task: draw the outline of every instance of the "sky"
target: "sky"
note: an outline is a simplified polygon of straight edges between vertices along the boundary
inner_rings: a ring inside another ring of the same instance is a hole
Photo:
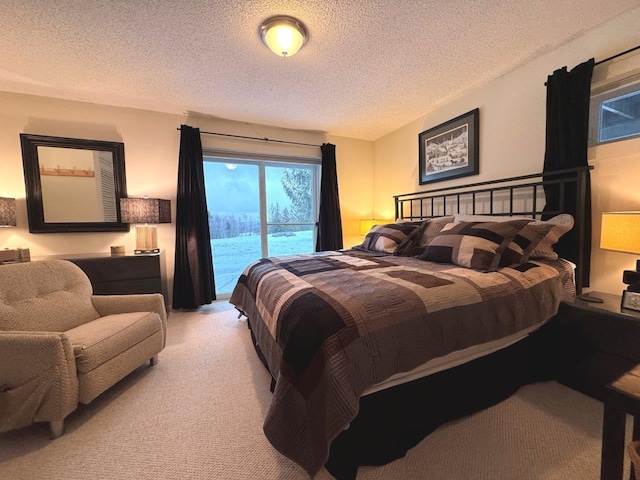
[[[228,164],[206,161],[204,165],[205,186],[208,209],[212,213],[229,215],[234,214],[243,214],[259,216],[258,165]],[[291,202],[284,192],[280,180],[283,169],[278,167],[266,167],[267,211],[272,204],[279,203],[281,209],[291,206]]]

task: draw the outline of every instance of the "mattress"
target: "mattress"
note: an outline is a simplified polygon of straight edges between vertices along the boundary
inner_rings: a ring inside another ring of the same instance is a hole
[[[510,346],[527,337],[530,333],[539,329],[546,322],[541,322],[525,329],[505,337],[459,350],[431,360],[409,371],[397,373],[365,390],[363,396],[367,395],[440,372],[455,367]],[[575,271],[576,265],[572,262],[560,259],[564,267],[561,272],[561,276],[564,294],[563,298],[568,300],[574,297]]]

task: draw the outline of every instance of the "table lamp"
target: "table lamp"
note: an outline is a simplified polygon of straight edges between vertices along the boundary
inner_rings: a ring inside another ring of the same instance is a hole
[[[640,254],[640,211],[629,211],[627,212],[604,212],[602,215],[602,223],[600,247],[607,250],[636,254]],[[623,281],[628,287],[623,293],[622,306],[626,308],[631,308],[640,310],[640,261],[636,261],[636,270],[625,270],[623,273]]]
[[[6,198],[0,197],[0,227],[14,227],[17,225],[16,204],[15,198]],[[29,261],[30,258],[29,249],[25,247],[20,248],[8,248],[0,249],[0,265],[6,263],[12,263],[22,261]]]
[[[373,219],[361,219],[360,222],[360,236],[366,236],[374,225],[381,225],[389,223],[389,220]]]
[[[136,247],[134,251],[135,254],[146,254],[159,253],[159,249],[157,243],[157,235],[156,224],[163,223],[171,223],[171,215],[170,200],[156,199],[146,197],[142,198],[120,198],[121,219],[122,223],[144,224],[145,225],[136,227]]]

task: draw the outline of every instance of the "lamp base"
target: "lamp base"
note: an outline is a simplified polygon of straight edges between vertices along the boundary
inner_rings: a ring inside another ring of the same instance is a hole
[[[155,226],[146,225],[142,226],[136,227],[136,246],[134,250],[135,254],[144,253],[160,253],[157,244],[157,231]]]
[[[577,295],[577,298],[581,300],[593,303],[604,303],[604,300],[598,297],[595,297],[588,294],[580,294],[582,295]]]

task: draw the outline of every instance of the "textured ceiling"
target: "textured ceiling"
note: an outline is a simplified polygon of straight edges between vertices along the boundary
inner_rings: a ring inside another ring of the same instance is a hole
[[[302,1],[248,0],[221,1],[129,0],[0,0],[0,90],[182,114],[194,112],[230,119],[285,127],[325,131],[333,135],[373,140],[408,123],[472,87],[485,83],[638,5],[638,0],[311,0]],[[262,44],[257,30],[262,20],[277,13],[299,17],[310,33],[309,41],[297,55],[287,59],[277,57]]]

